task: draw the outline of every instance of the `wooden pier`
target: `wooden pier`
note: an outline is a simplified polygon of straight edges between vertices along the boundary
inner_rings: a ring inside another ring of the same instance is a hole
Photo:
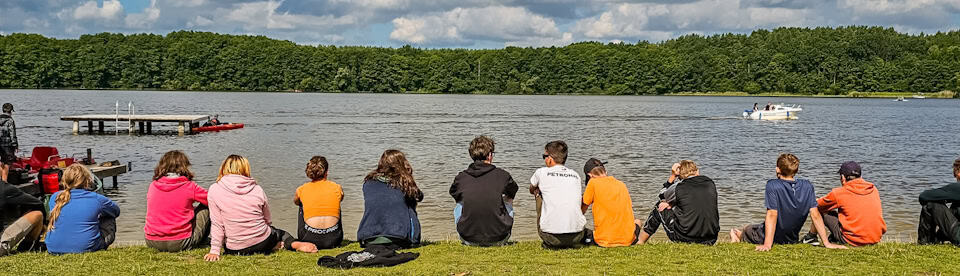
[[[119,122],[122,124],[127,124],[128,133],[133,133],[137,132],[136,125],[139,125],[139,134],[152,134],[153,123],[178,123],[178,133],[181,137],[186,134],[192,134],[192,129],[199,126],[210,119],[210,115],[113,115],[109,114],[103,115],[98,114],[96,115],[84,115],[66,116],[60,117],[62,121],[73,121],[73,134],[77,136],[80,132],[80,126],[81,122],[86,122],[87,126],[87,131],[90,135],[95,133],[94,122],[97,123],[96,133],[104,134],[105,130],[105,122]]]

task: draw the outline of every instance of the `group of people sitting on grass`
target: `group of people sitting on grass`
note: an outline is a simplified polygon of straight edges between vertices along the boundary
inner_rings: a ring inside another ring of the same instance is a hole
[[[210,246],[204,260],[217,261],[224,255],[268,254],[279,249],[307,252],[342,246],[341,202],[344,196],[341,186],[328,180],[329,168],[326,158],[317,155],[308,162],[304,173],[312,180],[296,189],[293,204],[299,205],[297,236],[273,226],[267,196],[252,176],[248,159],[235,154],[222,162],[216,182],[207,190],[195,184],[189,158],[180,151],[166,152],[156,166],[147,195],[147,209],[144,229],[147,246],[166,253]],[[615,247],[643,244],[662,227],[670,241],[711,245],[716,243],[720,229],[716,186],[709,177],[701,175],[696,164],[686,159],[672,165],[671,172],[645,220],[635,219],[632,201],[626,185],[611,175],[602,161],[592,158],[583,166],[584,182],[579,173],[565,166],[567,146],[562,140],[547,143],[542,156],[545,166],[536,170],[530,180],[529,192],[536,198],[537,228],[544,248],[557,249],[588,246]],[[730,230],[731,241],[755,243],[758,251],[770,250],[774,244],[812,243],[831,248],[877,244],[886,231],[878,189],[861,177],[861,167],[855,162],[844,162],[837,173],[841,185],[818,199],[811,181],[796,177],[800,162],[795,155],[781,153],[775,165],[776,178],[766,182],[764,204],[767,210],[764,222]],[[46,209],[40,200],[5,182],[0,182],[0,205],[3,209],[0,255],[42,249],[54,254],[91,252],[105,249],[114,241],[120,208],[112,200],[89,190],[94,176],[82,165],[71,165],[64,170],[61,191],[54,194]],[[456,176],[449,191],[456,203],[453,212],[459,238],[464,245],[495,246],[508,244],[514,222],[513,202],[519,187],[508,172],[493,165],[495,147],[493,139],[481,135],[470,142],[469,153],[474,162]],[[365,177],[363,185],[364,211],[357,234],[360,246],[417,247],[422,239],[416,206],[425,197],[414,180],[413,169],[402,152],[389,149],[383,153],[376,168]],[[960,204],[960,182],[920,193],[921,212],[917,238],[919,244],[960,243]],[[594,229],[586,228],[585,212],[593,207]],[[960,181],[960,158],[953,165],[954,177]],[[809,216],[813,227],[804,236],[800,235]]]

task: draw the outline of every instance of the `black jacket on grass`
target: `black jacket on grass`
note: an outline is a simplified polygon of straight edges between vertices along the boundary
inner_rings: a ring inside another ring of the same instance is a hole
[[[717,239],[720,228],[719,223],[718,202],[717,198],[718,196],[715,184],[712,179],[705,176],[695,176],[684,180],[675,187],[675,201],[669,202],[677,219],[677,230],[681,236],[685,237],[691,240],[713,240]],[[663,187],[669,187],[671,183],[666,183]]]
[[[514,219],[510,216],[503,200],[503,196],[514,198],[518,190],[518,186],[509,173],[491,164],[487,164],[481,161],[476,161],[468,166],[468,168],[457,175],[450,189],[451,196],[459,203],[463,205],[461,216],[457,224],[457,231],[464,240],[475,243],[493,243],[502,241],[510,235]]]
[[[6,223],[11,223],[30,211],[43,211],[44,209],[43,203],[40,199],[25,193],[15,186],[3,181],[0,181],[0,232],[7,227]]]

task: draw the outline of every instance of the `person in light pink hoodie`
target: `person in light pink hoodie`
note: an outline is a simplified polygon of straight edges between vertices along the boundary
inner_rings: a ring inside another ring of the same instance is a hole
[[[267,198],[262,189],[251,176],[249,163],[246,158],[236,155],[230,155],[221,166],[217,182],[211,186],[208,196],[211,217],[210,250],[203,258],[208,261],[216,261],[220,259],[221,253],[241,255],[268,254],[283,247],[287,249],[312,253],[318,251],[313,243],[296,241],[289,233],[271,226],[271,220]]]
[[[208,242],[210,221],[207,206],[207,191],[192,181],[194,176],[190,169],[191,165],[186,155],[180,151],[170,151],[163,155],[155,169],[154,180],[149,187],[147,194],[147,209],[144,229],[146,245],[163,252],[176,252],[200,247]],[[195,202],[199,204],[194,208]]]

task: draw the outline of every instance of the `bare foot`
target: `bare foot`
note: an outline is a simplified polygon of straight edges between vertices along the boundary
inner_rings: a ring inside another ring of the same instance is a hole
[[[740,237],[741,233],[742,232],[736,229],[731,229],[729,233],[731,240],[732,243],[737,243],[741,241]]]
[[[301,252],[310,253],[314,253],[318,252],[318,250],[315,244],[307,242],[293,242],[291,245],[296,251]]]

